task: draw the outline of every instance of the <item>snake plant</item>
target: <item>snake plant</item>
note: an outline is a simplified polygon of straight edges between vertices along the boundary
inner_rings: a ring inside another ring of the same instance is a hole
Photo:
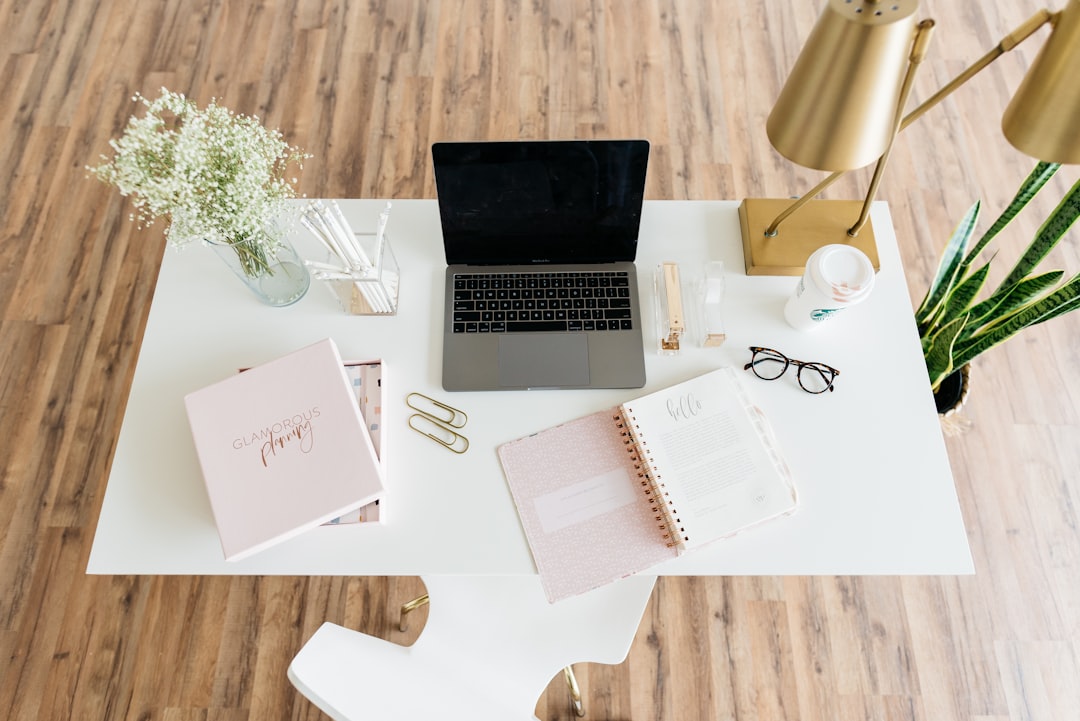
[[[964,216],[944,249],[935,277],[915,315],[932,388],[936,392],[944,379],[982,353],[1002,343],[1022,330],[1080,307],[1080,273],[1061,283],[1065,273],[1061,269],[1036,273],[1036,267],[1053,249],[1080,215],[1080,180],[1074,185],[1040,227],[1030,244],[1004,279],[993,291],[984,290],[993,257],[980,265],[976,264],[979,255],[993,239],[1030,201],[1058,170],[1057,163],[1039,162],[1021,186],[1005,211],[968,251],[968,244],[974,233],[980,212],[980,202],[976,202]]]

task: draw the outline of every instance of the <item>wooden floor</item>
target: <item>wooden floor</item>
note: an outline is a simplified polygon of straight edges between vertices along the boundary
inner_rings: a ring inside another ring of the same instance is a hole
[[[769,146],[763,125],[784,76],[825,0],[428,0],[264,0],[0,0],[0,518],[0,719],[223,721],[322,718],[286,681],[286,665],[309,634],[326,618],[406,643],[412,639],[392,630],[390,607],[420,590],[418,579],[87,577],[84,571],[164,242],[161,226],[139,231],[127,219],[130,205],[84,174],[134,110],[132,93],[154,94],[162,85],[260,117],[314,155],[301,176],[301,191],[312,197],[433,197],[428,145],[437,139],[643,136],[653,141],[648,197],[703,199],[797,195],[820,177],[782,160]],[[592,719],[1023,721],[1075,718],[1080,707],[1080,417],[1080,313],[1035,329],[976,363],[968,432],[947,442],[976,567],[975,576],[951,578],[664,578],[657,587],[628,660],[618,667],[584,666],[579,671]],[[1000,116],[1046,29],[963,88],[900,138],[880,195],[891,204],[914,301],[920,298],[944,238],[974,199],[1000,210],[1033,162],[1007,145],[999,131]],[[937,34],[914,91],[923,99],[1041,6],[1034,0],[924,0],[921,14],[937,19]],[[1005,243],[999,274],[1038,222],[1037,213],[1020,219]],[[541,719],[570,718],[561,687],[556,683],[536,708]],[[1073,273],[1080,269],[1080,228],[1050,262]],[[1035,205],[1044,214],[1078,174],[1068,167]],[[858,197],[868,178],[860,171],[835,187],[832,197]],[[843,453],[843,434],[829,440]]]

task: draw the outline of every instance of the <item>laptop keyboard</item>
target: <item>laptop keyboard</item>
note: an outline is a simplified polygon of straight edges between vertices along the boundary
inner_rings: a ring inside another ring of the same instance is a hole
[[[454,275],[453,333],[487,333],[565,331],[605,331],[633,329],[628,273],[620,271],[577,272],[473,273]]]

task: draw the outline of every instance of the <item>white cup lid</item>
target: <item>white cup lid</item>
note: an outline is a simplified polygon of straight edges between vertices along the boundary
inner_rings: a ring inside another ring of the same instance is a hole
[[[867,255],[857,248],[839,243],[822,247],[814,253],[809,262],[811,274],[824,292],[847,302],[852,302],[869,293],[874,284],[875,274],[873,266]]]

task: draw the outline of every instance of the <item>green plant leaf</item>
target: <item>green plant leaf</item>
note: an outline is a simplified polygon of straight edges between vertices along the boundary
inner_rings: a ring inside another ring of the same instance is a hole
[[[994,237],[1010,223],[1036,195],[1041,189],[1054,175],[1060,167],[1060,163],[1054,163],[1039,161],[1035,167],[1019,188],[1008,206],[979,240],[965,259],[964,264],[969,265]]]
[[[943,312],[938,320],[939,324],[947,323],[959,316],[968,312],[974,300],[985,284],[990,268],[989,261],[958,284],[945,300]]]
[[[1061,306],[1072,304],[1080,295],[1080,275],[1037,301],[1028,304],[985,329],[973,335],[955,348],[953,352],[953,361],[958,367],[970,361],[982,353],[1004,342],[1025,328],[1061,314]]]
[[[1023,280],[1009,288],[998,291],[987,299],[970,308],[972,319],[969,327],[978,328],[1005,316],[1057,284],[1064,275],[1063,270],[1052,270]]]
[[[942,302],[953,289],[964,254],[964,249],[974,230],[980,211],[981,203],[977,200],[969,209],[954,231],[944,250],[938,265],[937,273],[922,303],[916,313],[916,320],[921,332],[928,326],[929,322],[937,313]]]
[[[1014,267],[998,287],[1004,288],[1016,283],[1029,274],[1046,255],[1050,253],[1080,215],[1080,181],[1077,181],[1039,229],[1032,242]]]
[[[1061,304],[1058,308],[1047,314],[1038,320],[1035,324],[1042,323],[1076,309],[1080,306],[1080,294],[1076,298]],[[1080,284],[1080,274],[1076,274],[1063,287],[1067,287],[1076,284]]]
[[[924,349],[925,360],[932,389],[936,392],[941,382],[959,365],[954,365],[954,345],[969,319],[967,315],[954,319],[942,326],[938,332],[930,339],[928,344]]]
[[[1036,325],[1047,321],[1064,314],[1080,308],[1080,296],[1072,300],[1064,303],[1055,310],[1044,316],[1031,325]]]

